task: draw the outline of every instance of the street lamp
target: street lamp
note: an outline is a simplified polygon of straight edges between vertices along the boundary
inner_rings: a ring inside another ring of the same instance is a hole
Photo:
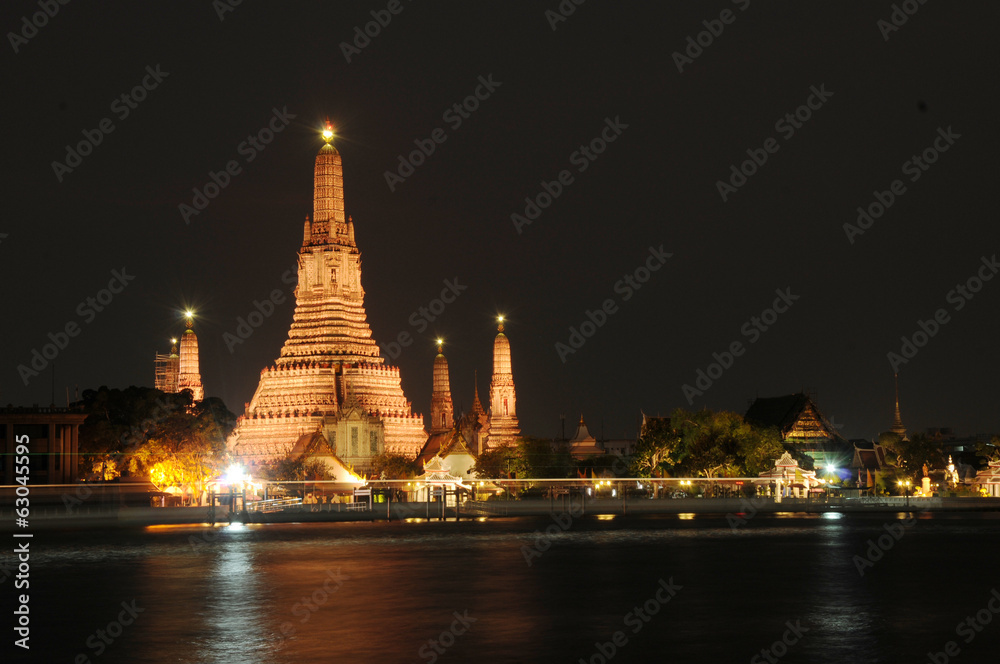
[[[906,507],[908,507],[909,489],[912,481],[908,480],[898,482],[898,486],[902,486],[904,489],[904,493],[905,499],[904,503]]]

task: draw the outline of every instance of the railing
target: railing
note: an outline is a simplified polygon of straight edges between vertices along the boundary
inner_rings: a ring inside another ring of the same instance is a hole
[[[302,498],[289,498],[287,499],[278,499],[262,501],[248,502],[247,507],[247,512],[253,512],[270,513],[282,511],[288,508],[302,505]]]

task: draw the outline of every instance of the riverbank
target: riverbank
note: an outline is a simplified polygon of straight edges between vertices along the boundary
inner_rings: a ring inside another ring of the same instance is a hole
[[[920,512],[973,512],[1000,511],[1000,498],[911,498],[897,497],[869,498],[818,499],[785,499],[779,503],[771,499],[723,498],[693,498],[660,500],[640,499],[627,500],[595,499],[568,502],[566,498],[551,500],[541,499],[477,502],[466,502],[458,507],[443,507],[441,502],[400,502],[376,503],[369,509],[356,504],[299,505],[275,512],[265,513],[254,511],[230,514],[225,507],[178,507],[168,508],[122,507],[113,510],[61,509],[56,508],[32,510],[27,528],[19,527],[13,512],[6,510],[0,515],[0,531],[18,531],[131,528],[162,525],[193,525],[236,522],[251,523],[289,523],[504,518],[569,513],[575,516],[640,515],[730,515],[743,517],[759,514],[881,513]]]

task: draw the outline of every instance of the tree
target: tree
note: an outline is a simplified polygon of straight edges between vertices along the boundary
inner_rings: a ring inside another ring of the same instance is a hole
[[[695,412],[678,409],[670,418],[680,436],[680,445],[679,464],[686,474],[694,476],[713,477],[740,476],[742,469],[742,459],[740,454],[739,431],[740,427],[749,427],[738,414],[724,411],[716,412],[707,409]]]
[[[517,451],[515,447],[508,445],[504,445],[488,449],[478,456],[472,469],[477,478],[489,478],[494,479],[505,478],[510,476],[512,462],[520,463],[519,459],[516,459]]]
[[[550,478],[561,479],[573,476],[574,470],[574,461],[563,444],[555,444],[549,440],[529,437],[525,437],[517,441],[517,453],[514,458],[520,463],[515,464],[518,479]]]
[[[923,434],[916,434],[908,441],[900,441],[898,454],[899,464],[910,478],[917,482],[923,475],[923,466],[926,465],[929,471],[940,468],[944,468],[946,464],[946,456],[943,451],[941,442]]]
[[[384,473],[386,479],[411,479],[420,474],[422,470],[419,466],[416,461],[409,459],[403,455],[385,453],[374,456],[371,460],[372,479],[381,479]]]
[[[990,442],[978,442],[976,452],[977,456],[982,457],[989,461],[994,461],[1000,458],[1000,436],[996,435],[991,437]]]
[[[225,440],[235,425],[236,418],[218,398],[209,398],[192,405],[190,391],[170,395],[151,388],[131,386],[125,390],[102,388],[84,391],[81,406],[88,416],[80,430],[81,473],[107,480],[125,474],[146,477],[161,487],[203,482],[219,474],[226,463]]]
[[[635,477],[645,477],[662,476],[671,472],[676,463],[675,454],[681,442],[680,433],[670,427],[670,420],[665,420],[661,418],[654,418],[649,420],[638,441],[631,458],[630,471]]]
[[[573,461],[567,450],[562,446],[554,446],[550,440],[526,437],[517,441],[516,445],[505,445],[490,449],[479,456],[473,468],[478,478],[511,478],[524,479],[547,478],[567,478],[572,476],[574,471]]]
[[[774,461],[782,456],[785,450],[779,431],[775,427],[763,428],[756,428],[746,424],[739,431],[739,446],[740,454],[743,458],[744,474],[749,477],[754,477],[765,471],[774,467]]]

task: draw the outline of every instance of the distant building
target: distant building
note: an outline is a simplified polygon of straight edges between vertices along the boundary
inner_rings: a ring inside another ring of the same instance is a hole
[[[516,413],[516,396],[512,368],[510,342],[504,333],[503,316],[499,318],[498,332],[494,341],[494,363],[490,389],[490,408],[487,426],[487,442],[490,447],[514,444],[520,435],[519,423]]]
[[[192,328],[193,326],[192,315],[189,311],[186,315],[186,329],[181,338],[178,370],[177,391],[191,390],[194,403],[204,400],[204,388],[201,381],[198,339]]]
[[[204,400],[204,389],[201,378],[198,339],[193,330],[193,314],[186,311],[186,329],[181,338],[179,355],[175,339],[172,340],[171,354],[155,354],[155,388],[165,393],[177,393],[186,389],[191,391],[194,403]]]
[[[66,408],[14,407],[0,408],[0,475],[5,485],[14,484],[17,437],[28,436],[30,484],[68,484],[78,482],[79,445],[78,430],[86,418],[86,414]]]
[[[157,353],[155,357],[155,377],[154,388],[165,393],[174,393],[178,392],[179,358],[175,339],[173,339],[171,349],[169,354],[161,354]]]
[[[875,488],[880,478],[880,474],[887,466],[891,465],[887,460],[885,450],[881,444],[865,440],[852,440],[853,452],[850,468],[859,488]]]
[[[754,426],[775,428],[779,431],[783,441],[794,449],[813,458],[816,468],[836,467],[843,468],[853,456],[853,446],[843,438],[822,414],[809,396],[801,393],[786,396],[755,399],[744,417],[745,421]]]
[[[605,454],[605,450],[589,431],[581,414],[577,431],[573,438],[568,441],[568,450],[571,457],[575,460],[579,461]]]

